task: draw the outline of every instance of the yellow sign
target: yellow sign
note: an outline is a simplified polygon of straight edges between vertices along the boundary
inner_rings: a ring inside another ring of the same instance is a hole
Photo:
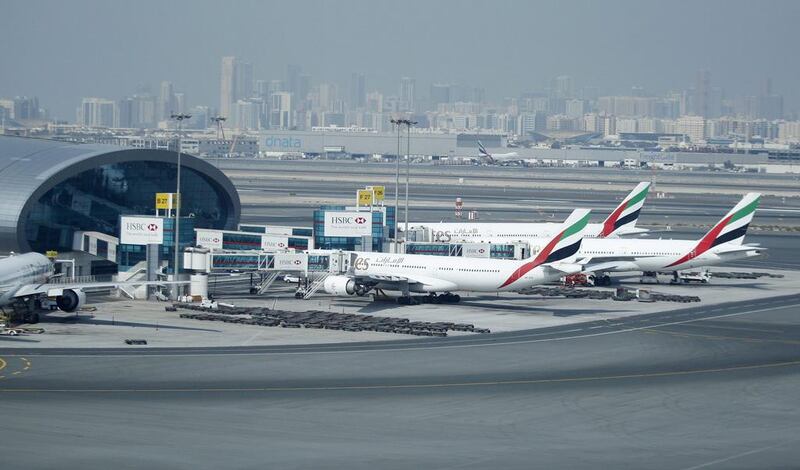
[[[373,202],[373,190],[363,189],[365,190],[358,190],[357,194],[357,201],[358,201],[357,205],[361,206],[362,205],[371,205]]]
[[[58,252],[53,250],[50,250],[46,252],[46,257],[51,258],[55,258],[58,256]]]
[[[384,200],[385,194],[385,187],[383,186],[372,186],[368,188],[372,189],[374,196],[375,201],[379,202]]]
[[[156,209],[165,209],[170,210],[174,208],[177,208],[178,194],[174,193],[156,193]]]

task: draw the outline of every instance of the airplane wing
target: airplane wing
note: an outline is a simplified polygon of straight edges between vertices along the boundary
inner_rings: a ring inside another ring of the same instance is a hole
[[[561,273],[566,274],[571,274],[578,273],[584,270],[584,265],[577,263],[562,263],[556,262],[545,266],[545,268],[553,269]]]
[[[428,286],[433,290],[447,291],[456,289],[457,285],[451,282],[431,277],[417,275],[409,276],[401,276],[386,274],[387,275],[377,274],[371,274],[367,276],[361,275],[356,276],[356,281],[364,283],[374,283],[386,285],[398,285],[406,282],[409,284],[419,284]]]
[[[617,271],[636,271],[640,270],[636,264],[630,261],[620,260],[615,260],[613,261],[604,261],[584,264],[582,270],[584,272],[600,272],[612,270]]]
[[[100,290],[114,288],[121,286],[165,285],[184,284],[189,284],[190,281],[135,281],[115,282],[112,281],[108,282],[68,283],[57,283],[29,284],[20,286],[11,297],[25,297],[44,294],[50,297],[60,296],[64,290],[80,290],[84,291],[91,290]]]

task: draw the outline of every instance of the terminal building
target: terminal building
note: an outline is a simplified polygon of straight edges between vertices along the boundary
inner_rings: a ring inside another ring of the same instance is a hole
[[[117,237],[120,232],[120,217],[127,215],[155,215],[155,193],[175,191],[177,167],[175,152],[156,149],[133,149],[112,145],[67,143],[58,141],[6,136],[0,136],[0,230],[0,252],[52,251],[63,252],[82,251],[108,257],[110,251],[118,257],[126,257],[125,265],[137,261],[137,256],[128,252],[129,248],[109,242],[108,236]],[[204,160],[184,154],[181,161],[182,199],[181,243],[188,246],[194,243],[194,228],[235,230],[239,222],[241,210],[238,194],[230,180],[219,170]],[[170,244],[172,219],[165,219],[164,252],[161,259],[169,259]]]

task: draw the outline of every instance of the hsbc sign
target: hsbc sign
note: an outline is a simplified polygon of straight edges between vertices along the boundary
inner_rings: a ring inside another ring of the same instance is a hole
[[[163,219],[155,217],[122,216],[120,224],[120,243],[125,244],[137,245],[158,244],[163,244]]]
[[[223,233],[219,231],[203,230],[196,230],[196,246],[201,247],[212,249],[223,249]]]
[[[490,244],[468,243],[463,243],[462,246],[462,257],[481,258],[490,258]]]
[[[324,230],[325,236],[343,237],[355,237],[368,236],[372,234],[371,213],[367,212],[362,212],[350,211],[348,212],[326,212]]]
[[[261,249],[265,251],[283,251],[288,250],[288,237],[265,235],[261,237]]]
[[[274,255],[274,268],[277,270],[300,271],[307,271],[308,267],[308,254],[303,254],[278,253]]]

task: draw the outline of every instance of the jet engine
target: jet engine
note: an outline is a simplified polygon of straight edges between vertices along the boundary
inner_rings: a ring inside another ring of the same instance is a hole
[[[86,295],[82,290],[64,289],[62,294],[56,297],[56,304],[59,309],[66,312],[74,312],[84,305],[86,300]]]
[[[323,286],[324,291],[329,294],[342,296],[347,295],[354,295],[356,292],[358,287],[354,279],[344,276],[331,276],[325,279]]]

